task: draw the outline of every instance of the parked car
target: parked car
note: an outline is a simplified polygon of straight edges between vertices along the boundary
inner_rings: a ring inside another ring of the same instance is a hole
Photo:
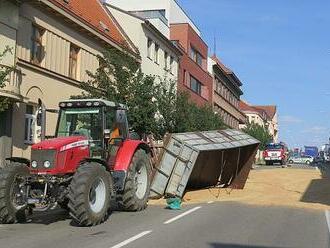
[[[289,161],[290,164],[298,163],[299,164],[310,164],[314,162],[314,158],[312,156],[304,155],[302,156],[298,156],[290,157],[288,161]]]

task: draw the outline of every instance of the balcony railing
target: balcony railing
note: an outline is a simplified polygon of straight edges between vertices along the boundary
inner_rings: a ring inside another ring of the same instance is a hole
[[[22,75],[21,71],[17,69],[13,69],[9,74],[6,79],[5,83],[5,87],[1,88],[0,89],[0,95],[3,96],[11,98],[17,100],[21,100],[22,98],[20,91],[20,88],[22,80]],[[0,65],[0,70],[4,70],[9,69],[9,67],[2,65]]]

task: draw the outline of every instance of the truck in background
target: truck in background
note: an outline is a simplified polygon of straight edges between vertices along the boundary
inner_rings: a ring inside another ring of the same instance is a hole
[[[281,143],[269,143],[266,147],[265,151],[263,152],[263,156],[266,163],[266,165],[272,165],[276,163],[280,163],[281,165],[285,165],[287,161],[288,157],[288,150],[287,145],[283,142],[279,142]]]
[[[319,154],[318,147],[314,146],[304,146],[304,155],[308,156],[312,156],[314,158],[318,157]]]

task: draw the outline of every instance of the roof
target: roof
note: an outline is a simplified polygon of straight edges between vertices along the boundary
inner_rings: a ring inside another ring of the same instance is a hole
[[[212,58],[211,59],[215,62],[217,66],[223,70],[228,76],[232,77],[233,80],[240,86],[242,86],[242,82],[240,80],[232,70],[223,64],[219,58],[215,55],[214,55],[210,57]]]
[[[176,46],[174,45],[172,41],[171,41],[160,32],[148,19],[140,16],[131,11],[127,11],[120,8],[116,6],[112,5],[108,3],[104,3],[104,5],[109,13],[111,11],[107,8],[110,8],[116,10],[122,13],[126,14],[135,18],[139,20],[144,23],[142,25],[147,28],[155,35],[157,36],[165,42],[172,50],[175,53],[179,56],[180,56],[183,54],[181,50]]]
[[[87,25],[92,28],[99,33],[112,41],[131,51],[132,51],[124,36],[120,31],[113,18],[113,17],[108,14],[102,5],[98,0],[90,0],[86,1],[76,0],[48,0],[65,11],[74,17],[82,21]]]
[[[263,119],[269,118],[269,117],[268,113],[264,110],[255,106],[250,105],[244,101],[240,100],[242,101],[239,101],[239,109],[243,112],[251,112],[259,114]]]
[[[215,62],[216,62],[217,65],[224,71],[228,74],[233,73],[230,69],[225,66],[216,55],[212,55],[214,56],[211,56],[211,59]]]
[[[274,105],[257,105],[253,107],[256,107],[254,108],[260,109],[266,112],[268,116],[272,119],[276,113],[277,109],[278,108]]]

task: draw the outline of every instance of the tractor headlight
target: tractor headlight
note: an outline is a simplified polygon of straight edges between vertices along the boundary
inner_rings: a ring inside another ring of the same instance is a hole
[[[48,168],[52,165],[51,164],[47,159],[44,163],[44,167],[47,168]]]
[[[34,168],[36,168],[38,166],[37,161],[32,161],[31,163],[31,167]]]

